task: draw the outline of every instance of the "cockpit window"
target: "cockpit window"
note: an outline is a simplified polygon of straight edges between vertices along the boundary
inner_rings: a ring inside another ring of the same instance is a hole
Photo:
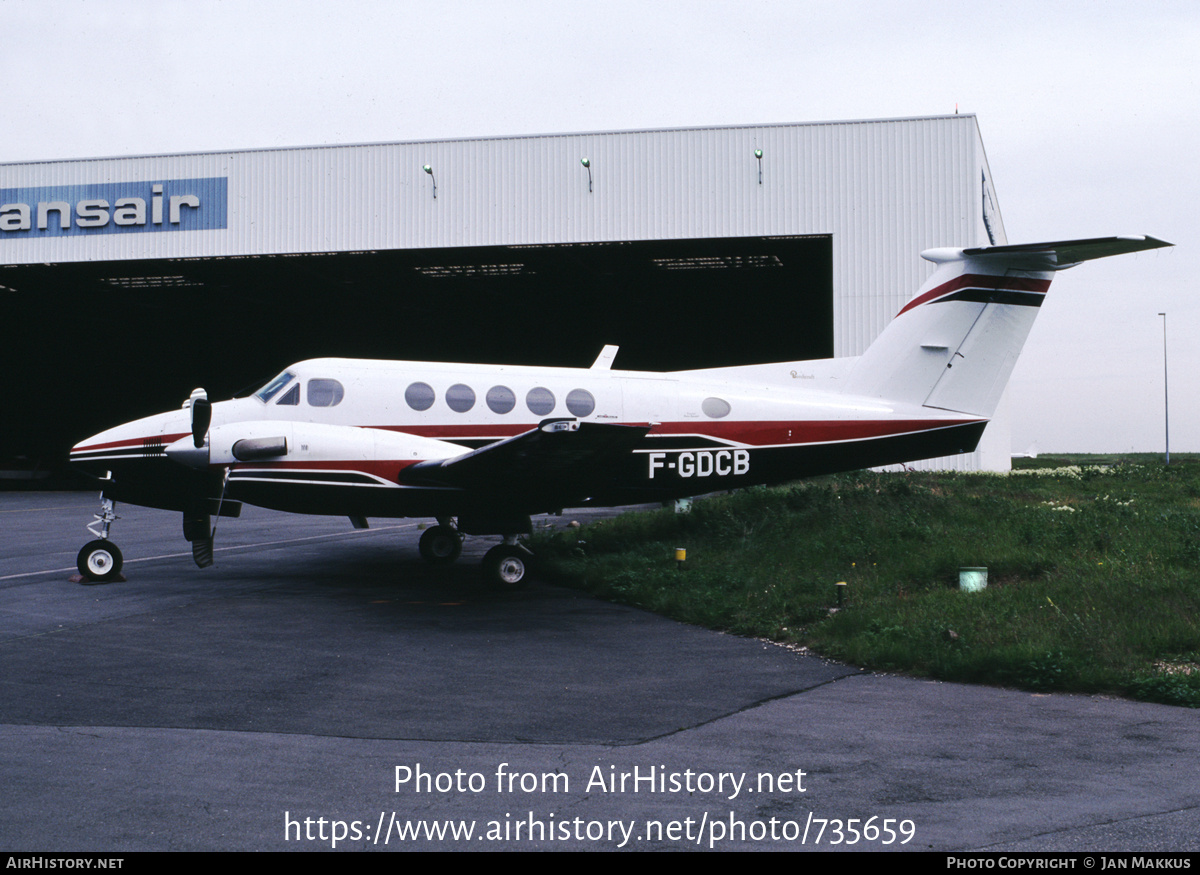
[[[315,407],[332,407],[341,402],[344,396],[344,388],[339,381],[332,379],[310,379],[307,384],[307,400],[309,405]]]
[[[300,398],[300,384],[296,383],[286,392],[280,397],[276,404],[286,406],[298,406]]]
[[[268,402],[296,376],[292,372],[286,371],[276,377],[255,394],[263,403]]]

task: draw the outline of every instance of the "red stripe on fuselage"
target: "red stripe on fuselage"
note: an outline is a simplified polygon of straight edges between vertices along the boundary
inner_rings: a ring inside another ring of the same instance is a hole
[[[122,448],[140,448],[150,445],[156,446],[161,445],[166,446],[190,434],[190,432],[180,432],[182,433],[160,435],[156,434],[115,441],[84,445],[80,444],[73,447],[71,452],[88,452],[100,450]]]
[[[840,442],[904,434],[978,422],[978,417],[952,420],[939,419],[919,420],[846,420],[782,422],[774,421],[706,423],[701,429],[693,422],[666,423],[655,426],[650,435],[677,435],[694,434],[744,443],[752,446],[795,445]]]
[[[904,434],[983,421],[978,416],[958,419],[836,420],[820,421],[779,421],[671,422],[655,424],[648,436],[693,435],[758,446],[839,442]],[[502,426],[437,425],[390,426],[380,427],[390,431],[404,432],[429,438],[448,440],[496,440],[517,435],[536,427],[532,422]]]
[[[979,288],[991,290],[1019,291],[1039,293],[1046,293],[1051,281],[1020,277],[1012,277],[989,275],[963,274],[920,295],[904,306],[897,316],[930,301],[965,288]]]
[[[525,433],[537,427],[538,422],[500,423],[461,425],[438,424],[434,425],[421,424],[360,426],[430,438],[452,441],[457,439],[472,440],[499,440]]]

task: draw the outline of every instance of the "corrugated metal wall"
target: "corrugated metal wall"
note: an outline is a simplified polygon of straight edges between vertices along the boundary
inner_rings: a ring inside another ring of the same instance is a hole
[[[856,355],[864,349],[930,272],[918,252],[929,247],[987,243],[982,215],[983,189],[991,179],[974,115],[906,119],[580,134],[307,148],[0,165],[0,189],[223,177],[229,179],[226,228],[129,234],[91,232],[24,240],[20,231],[0,231],[0,263],[26,263],[626,240],[814,234],[832,234],[836,355]],[[993,223],[1003,232],[997,205]]]

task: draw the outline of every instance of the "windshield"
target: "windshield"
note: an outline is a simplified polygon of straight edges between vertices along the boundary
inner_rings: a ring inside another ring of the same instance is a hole
[[[273,379],[254,395],[264,403],[267,402],[294,379],[295,375],[289,371],[285,371]]]

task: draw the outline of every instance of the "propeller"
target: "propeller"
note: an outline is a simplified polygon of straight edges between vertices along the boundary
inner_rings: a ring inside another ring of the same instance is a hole
[[[164,449],[167,457],[181,464],[205,473],[205,479],[196,481],[196,490],[183,512],[184,537],[191,542],[194,562],[202,568],[213,564],[214,542],[217,525],[214,518],[240,515],[241,502],[226,498],[233,465],[225,465],[219,489],[209,473],[212,454],[210,430],[213,416],[211,404],[204,389],[196,388],[184,405],[190,412],[191,442],[184,436]],[[226,453],[231,453],[235,461],[244,462],[275,458],[288,453],[286,434],[264,438],[248,437],[235,441],[230,449],[219,449],[218,456],[227,463]],[[219,436],[216,441],[225,448]]]
[[[191,414],[191,429],[194,447],[200,450],[204,445],[204,440],[211,424],[212,414],[212,406],[204,389],[198,388],[193,390],[189,399],[189,403]]]
[[[165,451],[168,458],[186,466],[198,469],[206,469],[209,463],[208,435],[212,419],[212,406],[204,389],[196,388],[182,406],[189,411],[190,419],[191,441],[182,438],[168,446]]]
[[[183,439],[169,447],[166,453],[169,458],[193,468],[205,469],[209,461],[208,434],[212,419],[212,405],[204,388],[195,388],[183,406],[189,409],[192,446],[188,447]],[[193,559],[200,568],[213,564],[213,542],[216,528],[212,524],[208,501],[207,489],[201,488],[190,507],[184,509],[183,528],[185,538],[192,543]],[[228,480],[227,468],[217,503],[218,516]]]

